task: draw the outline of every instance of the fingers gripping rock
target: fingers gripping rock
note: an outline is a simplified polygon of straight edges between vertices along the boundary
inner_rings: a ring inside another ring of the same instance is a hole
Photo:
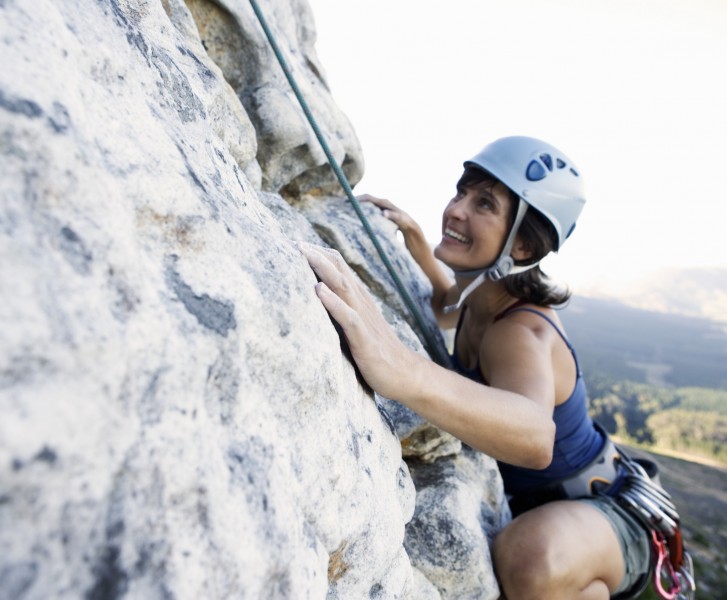
[[[331,316],[342,328],[354,360],[367,383],[375,390],[389,398],[396,398],[400,393],[397,373],[407,372],[412,352],[402,344],[384,318],[370,294],[359,281],[338,252],[301,243],[300,248],[321,281],[315,286],[318,296]]]

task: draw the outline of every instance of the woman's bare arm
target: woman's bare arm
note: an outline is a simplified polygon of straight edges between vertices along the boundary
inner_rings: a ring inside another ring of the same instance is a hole
[[[365,287],[359,282],[337,252],[301,243],[301,249],[321,281],[316,287],[317,294],[325,307],[342,328],[354,359],[363,377],[372,388],[385,397],[401,402],[435,425],[491,456],[509,463],[534,468],[543,468],[549,464],[554,439],[552,376],[548,379],[548,359],[546,350],[533,340],[527,329],[521,327],[507,333],[502,326],[497,344],[514,335],[519,342],[504,352],[504,362],[510,355],[510,368],[505,376],[496,374],[491,383],[507,385],[505,389],[482,385],[441,367],[404,346],[384,319]],[[525,357],[519,356],[520,351],[534,344]],[[497,366],[497,372],[505,370],[503,362]]]

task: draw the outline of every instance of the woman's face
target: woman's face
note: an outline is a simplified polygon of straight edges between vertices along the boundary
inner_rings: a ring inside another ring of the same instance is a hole
[[[445,208],[442,221],[442,238],[434,252],[436,257],[452,268],[462,270],[484,268],[492,265],[499,256],[509,231],[512,202],[508,189],[500,181],[484,180],[465,187],[459,183],[456,194]]]

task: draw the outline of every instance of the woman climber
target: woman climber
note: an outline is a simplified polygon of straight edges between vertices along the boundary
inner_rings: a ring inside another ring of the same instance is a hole
[[[613,469],[615,450],[603,431],[588,417],[586,391],[575,353],[554,308],[568,300],[570,294],[554,286],[537,265],[550,251],[558,251],[573,229],[585,201],[581,174],[570,159],[553,146],[532,138],[510,137],[495,141],[466,163],[454,195],[443,211],[441,240],[432,253],[417,222],[390,202],[369,196],[359,198],[377,205],[401,230],[407,248],[433,285],[432,308],[441,328],[456,328],[451,371],[406,348],[390,328],[369,295],[337,252],[308,244],[300,247],[320,280],[316,287],[317,295],[343,331],[358,369],[368,384],[381,395],[400,402],[465,443],[497,459],[515,518],[496,537],[493,550],[495,568],[504,596],[512,600],[629,597],[641,588],[650,570],[651,541],[647,529],[613,497],[578,489],[594,464]],[[454,271],[453,281],[439,261]]]

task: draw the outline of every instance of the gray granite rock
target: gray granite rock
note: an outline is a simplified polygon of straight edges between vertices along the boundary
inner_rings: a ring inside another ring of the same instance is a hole
[[[439,580],[423,567],[413,569],[404,530],[420,503],[402,453],[438,463],[460,451],[454,440],[409,444],[415,431],[442,435],[395,403],[375,396],[360,381],[333,324],[314,293],[315,278],[293,241],[330,243],[312,210],[301,210],[303,192],[334,208],[335,183],[299,117],[246,1],[38,0],[32,3],[0,0],[0,326],[0,599],[70,598],[439,598]],[[261,1],[325,124],[338,156],[355,182],[364,165],[354,133],[330,97],[313,49],[315,37],[309,8],[302,2]],[[423,353],[421,342],[377,267],[363,268],[372,258],[343,211],[329,215],[346,232],[337,242],[378,297],[383,312],[406,343]],[[409,278],[418,298],[426,287],[414,270]],[[397,264],[408,270],[406,254],[392,245]],[[489,506],[499,511],[500,496],[495,491]]]
[[[339,188],[322,151],[289,85],[247,0],[188,0],[188,5],[194,17],[205,47],[239,97],[255,127],[258,141],[258,161],[262,167],[263,189],[293,196],[310,191],[335,193]],[[334,102],[327,85],[324,71],[315,52],[315,30],[312,12],[306,0],[274,1],[260,1],[260,6],[290,69],[336,159],[353,185],[361,179],[363,172],[363,158],[359,142],[348,119]]]
[[[443,599],[497,599],[500,593],[492,567],[490,548],[495,535],[509,522],[510,515],[496,461],[464,445],[462,452],[454,456],[442,458],[430,463],[410,461],[409,468],[417,490],[415,514],[407,526],[405,546],[413,565],[423,573],[438,589]]]

